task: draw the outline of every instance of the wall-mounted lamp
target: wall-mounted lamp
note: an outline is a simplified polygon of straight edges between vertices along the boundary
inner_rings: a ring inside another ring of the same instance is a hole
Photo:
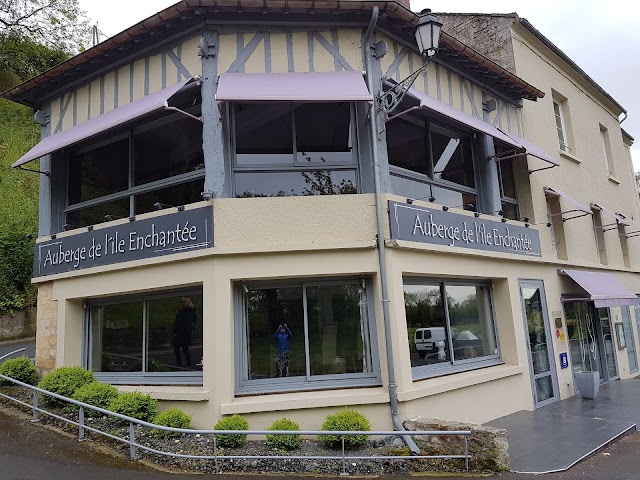
[[[184,211],[184,205],[182,205],[175,207],[171,205],[159,202],[157,202],[153,205],[156,210],[161,210],[165,208],[176,208],[179,212]]]
[[[421,12],[415,33],[416,42],[419,50],[425,60],[425,64],[399,83],[377,97],[378,107],[378,111],[382,111],[387,116],[395,110],[415,81],[427,68],[438,51],[442,27],[442,23],[438,22],[437,17],[431,14],[431,9],[426,9]]]

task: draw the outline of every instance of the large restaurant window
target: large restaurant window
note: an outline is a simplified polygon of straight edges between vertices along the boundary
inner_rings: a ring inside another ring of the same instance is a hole
[[[348,103],[255,103],[240,103],[233,106],[234,128],[234,196],[239,197],[253,197],[351,194],[358,192],[357,153],[354,147],[355,127],[353,106]]]
[[[164,116],[129,129],[100,142],[95,142],[69,153],[67,198],[68,204],[65,210],[65,223],[68,228],[82,227],[101,223],[110,219],[124,218],[152,211],[155,203],[177,206],[202,201],[201,193],[204,188],[204,159],[202,149],[202,123],[178,113]],[[199,115],[199,107],[194,107],[190,112]]]
[[[367,281],[360,279],[349,280],[256,284],[243,284],[237,288],[238,302],[237,337],[238,393],[251,393],[379,384],[379,377],[375,355],[375,335],[370,303],[370,288]]]
[[[439,124],[412,117],[396,118],[386,124],[387,148],[393,189],[395,193],[414,198],[434,197],[436,203],[476,211],[478,192],[476,186],[473,155],[470,136]]]
[[[406,280],[404,286],[405,309],[410,357],[414,380],[501,363],[494,324],[490,283],[482,283],[449,281],[445,282],[414,280]]]
[[[86,348],[87,368],[94,371],[98,379],[116,383],[155,383],[168,381],[178,383],[201,383],[203,348],[203,297],[201,288],[196,290],[178,291],[142,296],[135,296],[106,300],[88,302]]]
[[[514,163],[515,159],[508,159],[497,162],[500,190],[502,217],[513,220],[521,220],[518,203],[514,167]],[[496,153],[498,154],[508,148],[500,145],[496,141]]]

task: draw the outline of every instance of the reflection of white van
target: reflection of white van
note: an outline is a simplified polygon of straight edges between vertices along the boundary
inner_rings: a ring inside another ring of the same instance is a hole
[[[441,341],[445,342],[445,327],[430,327],[428,328],[417,328],[414,335],[414,345],[419,356],[424,359],[429,353],[437,353],[437,342]]]

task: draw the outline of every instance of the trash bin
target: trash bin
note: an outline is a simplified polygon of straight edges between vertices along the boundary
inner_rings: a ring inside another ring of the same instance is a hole
[[[595,399],[597,396],[599,391],[600,381],[599,373],[596,371],[585,371],[583,372],[575,373],[574,377],[575,379],[575,386],[577,390],[579,390],[581,397],[585,399]]]

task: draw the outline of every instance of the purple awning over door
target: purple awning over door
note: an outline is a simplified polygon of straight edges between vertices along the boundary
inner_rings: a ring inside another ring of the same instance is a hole
[[[596,308],[603,308],[616,306],[633,305],[640,305],[640,299],[617,280],[612,274],[608,273],[592,272],[576,270],[560,270],[560,272],[567,275],[588,293]]]
[[[100,134],[150,113],[163,109],[168,103],[171,97],[178,93],[181,89],[195,80],[191,78],[137,100],[94,118],[44,138],[11,166],[15,168],[72,145]]]
[[[254,102],[270,101],[275,102],[341,102],[372,101],[373,97],[369,92],[361,72],[353,71],[337,72],[276,73],[225,73],[220,75],[216,96],[216,100],[221,101]]]

